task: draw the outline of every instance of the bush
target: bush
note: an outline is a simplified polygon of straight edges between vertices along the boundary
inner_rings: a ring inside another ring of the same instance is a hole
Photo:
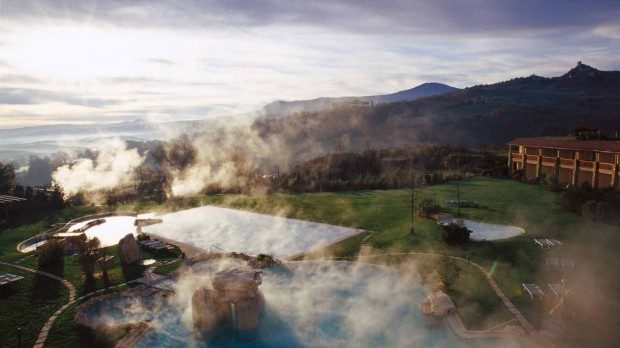
[[[610,218],[611,214],[611,205],[607,202],[598,202],[595,209],[595,213],[597,221],[606,221]]]
[[[463,225],[461,225],[454,223],[449,223],[451,224],[442,225],[443,233],[443,238],[446,243],[451,244],[458,244],[467,243],[472,232]]]
[[[592,221],[596,221],[597,220],[597,216],[596,212],[597,202],[592,200],[587,200],[581,207],[581,215],[587,218]]]
[[[555,175],[552,175],[547,178],[546,178],[542,181],[542,185],[548,190],[552,192],[558,192],[560,189],[560,185],[558,179]]]
[[[421,217],[428,218],[433,214],[441,211],[441,206],[436,203],[435,199],[428,198],[424,198],[420,203],[419,206],[418,213]]]
[[[460,269],[456,263],[456,261],[446,254],[442,254],[440,261],[437,266],[437,272],[438,274],[444,289],[447,290],[451,289],[454,284],[457,280],[460,273]]]
[[[51,239],[46,243],[42,245],[37,248],[37,252],[39,256],[39,266],[58,264],[63,262],[64,254],[64,245],[62,241],[55,239]]]

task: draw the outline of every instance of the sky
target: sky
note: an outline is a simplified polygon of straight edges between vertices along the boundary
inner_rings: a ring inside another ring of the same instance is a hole
[[[272,101],[389,93],[410,88],[425,82],[439,82],[461,87],[490,83],[533,74],[555,76],[563,74],[580,61],[602,70],[620,70],[620,3],[616,1],[529,1],[474,0],[386,1],[357,0],[337,1],[249,1],[91,0],[0,0],[0,127],[72,123],[108,123],[140,119],[157,122],[209,118],[251,112]]]

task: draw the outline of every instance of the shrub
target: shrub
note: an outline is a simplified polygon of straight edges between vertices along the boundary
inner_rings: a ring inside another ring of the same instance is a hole
[[[460,273],[460,269],[456,263],[457,262],[447,254],[442,254],[440,261],[437,266],[437,272],[445,290],[451,289],[454,284],[457,280]]]
[[[37,252],[39,256],[39,264],[40,266],[56,264],[63,262],[64,254],[64,245],[62,241],[55,239],[51,239],[46,243],[42,245],[37,248]]]
[[[425,198],[420,202],[419,207],[418,213],[421,217],[428,218],[433,214],[441,211],[441,206],[436,203],[435,199],[427,198]]]
[[[581,215],[587,218],[592,221],[596,221],[597,219],[597,202],[592,200],[587,200],[581,207]]]
[[[547,178],[545,178],[543,182],[543,186],[548,190],[552,192],[558,192],[560,189],[560,187],[558,179],[555,175],[552,175]]]
[[[467,243],[472,232],[463,225],[461,225],[454,223],[449,223],[451,224],[442,225],[443,234],[443,238],[446,243],[451,244],[458,244]]]
[[[611,214],[611,207],[609,203],[607,202],[598,202],[595,209],[595,214],[597,221],[605,221],[609,219]]]

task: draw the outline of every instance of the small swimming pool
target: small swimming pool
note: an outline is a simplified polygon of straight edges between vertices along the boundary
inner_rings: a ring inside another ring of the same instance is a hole
[[[515,226],[498,224],[488,223],[479,221],[464,219],[454,219],[453,222],[458,223],[460,220],[471,232],[470,239],[474,241],[488,241],[505,239],[523,234],[525,232],[522,228]]]
[[[88,239],[97,237],[101,243],[101,247],[105,247],[115,245],[125,236],[130,233],[136,235],[136,227],[134,223],[137,218],[149,217],[153,214],[143,214],[145,215],[131,216],[109,216],[104,218],[105,222],[88,228],[84,231]],[[91,219],[76,223],[69,228],[66,232],[74,232],[80,229],[92,221],[97,220],[98,219]]]

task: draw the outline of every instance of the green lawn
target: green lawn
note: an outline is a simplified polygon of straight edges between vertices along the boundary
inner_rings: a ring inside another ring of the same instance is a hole
[[[542,312],[522,292],[521,283],[536,282],[544,287],[547,282],[555,282],[562,278],[576,282],[582,280],[576,274],[586,274],[596,281],[596,290],[618,302],[618,276],[609,277],[609,270],[620,270],[620,261],[617,252],[620,246],[620,232],[617,226],[594,223],[563,209],[560,204],[561,194],[548,192],[540,187],[509,180],[474,177],[460,182],[462,199],[478,201],[482,206],[478,208],[461,208],[462,217],[497,223],[513,224],[525,228],[525,235],[498,242],[474,243],[462,247],[448,246],[441,239],[441,232],[434,220],[415,218],[416,237],[412,238],[409,233],[410,225],[405,190],[381,190],[323,193],[256,195],[213,195],[171,200],[161,205],[151,202],[108,207],[80,207],[44,212],[37,216],[13,220],[11,224],[0,229],[0,261],[15,261],[25,256],[14,249],[22,240],[42,232],[53,223],[100,211],[121,210],[150,211],[171,211],[209,204],[359,228],[375,232],[367,239],[363,249],[375,252],[447,252],[453,255],[468,257],[491,271],[498,284],[506,295],[536,324]],[[470,266],[464,265],[461,277],[451,292],[467,326],[471,328],[488,328],[506,318],[503,308],[493,294],[486,280]],[[555,237],[566,243],[559,256],[569,256],[575,260],[579,271],[573,275],[547,271],[542,267],[546,255],[557,251],[542,251],[531,241],[535,237]],[[71,280],[82,294],[102,287],[101,281],[91,284],[84,284],[84,278],[74,257],[66,257],[64,265],[48,270]],[[361,242],[367,234],[362,234],[326,248],[328,255],[354,259],[361,249]],[[455,183],[426,187],[422,195],[435,198],[448,211],[456,214],[456,208],[445,206],[444,201],[456,197]],[[0,304],[8,309],[2,313],[11,313],[18,308],[24,308],[21,293],[33,292],[36,287],[33,283],[24,282],[23,289],[0,300]],[[40,324],[25,326],[24,337],[34,337],[44,320],[55,309],[46,307],[47,303],[33,302],[39,310],[35,311]],[[140,270],[122,270],[117,258],[109,274],[113,285],[133,278]],[[6,324],[0,330],[0,340],[10,336],[15,327]],[[49,306],[62,304],[63,287]],[[37,268],[36,257],[22,261],[24,265]],[[173,270],[178,265],[174,264],[158,269],[164,274]],[[115,254],[114,247],[108,251]]]
[[[21,329],[21,346],[24,347],[33,345],[40,330],[47,319],[59,308],[68,301],[68,290],[58,281],[8,266],[0,265],[0,273],[9,273],[23,276],[24,279],[5,287],[0,288],[0,342],[2,347],[18,347],[18,328]]]
[[[415,218],[416,238],[409,237],[410,223],[406,201],[407,190],[382,190],[329,193],[310,193],[294,195],[280,194],[258,196],[236,195],[222,195],[203,197],[204,202],[235,208],[360,228],[376,232],[368,239],[367,244],[379,252],[447,252],[453,255],[466,256],[490,270],[504,293],[536,323],[539,311],[522,292],[521,283],[536,282],[546,287],[546,283],[559,281],[562,277],[571,278],[570,274],[542,270],[546,254],[558,252],[541,251],[531,240],[535,237],[551,237],[561,239],[566,244],[558,256],[573,258],[583,274],[587,274],[597,282],[597,290],[618,301],[620,285],[617,277],[608,277],[608,271],[620,269],[620,259],[616,251],[620,249],[620,232],[617,226],[595,223],[561,208],[561,194],[547,191],[540,187],[511,180],[482,177],[472,177],[461,182],[461,199],[476,200],[481,208],[460,208],[463,217],[490,222],[516,225],[525,228],[525,235],[498,242],[472,243],[464,247],[449,246],[440,240],[441,232],[434,220]],[[456,198],[456,185],[451,183],[424,188],[423,196],[434,197],[449,212],[456,214],[456,208],[447,206],[444,201]],[[351,257],[358,251],[361,238],[343,242],[330,248],[336,256]],[[484,282],[471,284],[476,287],[470,290],[480,292],[488,285]]]

